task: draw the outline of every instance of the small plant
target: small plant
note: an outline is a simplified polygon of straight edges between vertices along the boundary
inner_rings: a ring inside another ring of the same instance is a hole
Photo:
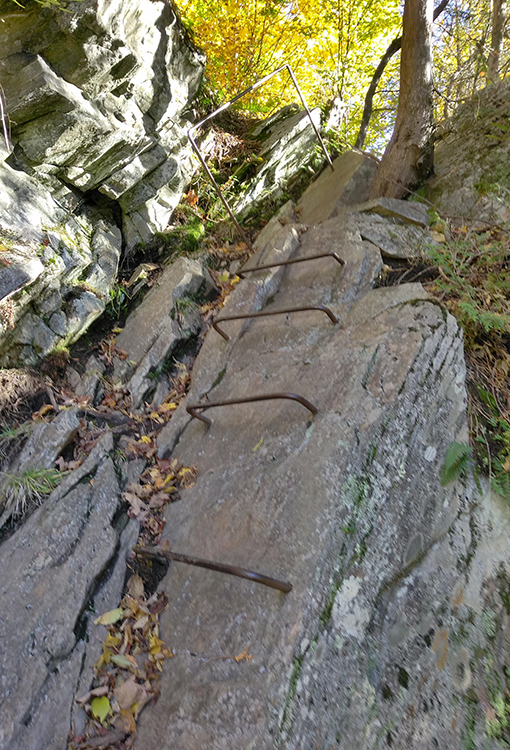
[[[510,372],[510,244],[508,227],[496,227],[480,230],[464,226],[457,229],[449,228],[451,240],[428,249],[427,253],[436,267],[438,276],[427,288],[453,313],[463,328],[467,363],[470,427],[471,442],[477,463],[490,478],[492,489],[510,502],[510,392],[508,379]],[[440,479],[444,483],[464,474],[471,461],[469,445],[453,443],[448,450]],[[435,214],[432,218],[439,222],[439,218]]]
[[[507,233],[499,229],[477,233],[461,226],[450,242],[429,248],[427,253],[438,268],[439,275],[434,283],[435,291],[440,293],[445,303],[463,327],[468,345],[475,344],[477,338],[486,334],[500,336],[510,333],[510,256]]]
[[[27,469],[19,473],[4,473],[7,480],[7,489],[5,493],[6,503],[7,509],[14,505],[14,516],[20,516],[25,512],[29,503],[34,501],[40,505],[44,496],[50,494],[58,485],[65,474],[56,469]]]
[[[472,463],[472,449],[468,444],[464,443],[452,442],[449,446],[446,453],[445,458],[440,474],[440,479],[443,486],[460,477],[464,477]]]
[[[114,320],[118,320],[127,312],[131,298],[125,285],[116,283],[110,291],[110,298],[106,306],[106,312],[109,317]]]
[[[26,436],[30,433],[34,426],[35,422],[26,422],[16,427],[0,426],[0,456],[5,456],[6,454],[5,449],[13,442],[18,439]]]

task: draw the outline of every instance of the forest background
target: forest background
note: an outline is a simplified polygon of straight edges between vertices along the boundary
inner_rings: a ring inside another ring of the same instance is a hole
[[[322,107],[326,126],[336,129],[340,144],[363,146],[381,155],[393,129],[398,99],[400,55],[394,41],[401,35],[403,3],[395,0],[382,3],[375,0],[201,0],[179,0],[178,5],[185,25],[194,40],[207,54],[206,84],[209,96],[218,104],[232,98],[245,88],[285,63],[289,63],[293,69],[309,105]],[[448,117],[458,105],[470,97],[493,77],[495,66],[499,77],[504,77],[510,66],[510,48],[502,0],[450,0],[435,21],[433,30],[434,44],[434,105],[436,121]],[[244,97],[240,107],[256,116],[266,115],[295,99],[295,91],[284,74],[273,78],[251,96]],[[372,118],[363,144],[358,137],[366,94],[378,65],[393,42],[392,54],[384,69],[374,97]],[[494,41],[494,25],[498,18],[500,40]]]

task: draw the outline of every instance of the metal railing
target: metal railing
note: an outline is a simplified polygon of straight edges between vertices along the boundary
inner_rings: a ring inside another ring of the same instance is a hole
[[[193,126],[187,132],[188,138],[192,147],[205,170],[214,189],[233,221],[244,242],[250,250],[253,250],[252,245],[237,219],[232,209],[227,201],[200,151],[198,145],[195,140],[194,135],[204,124],[212,119],[243,97],[259,88],[274,76],[285,70],[287,70],[292,81],[298,93],[299,97],[317,137],[323,152],[332,170],[334,170],[333,164],[319,131],[313,120],[311,113],[306,103],[296,78],[289,64],[285,64],[271,73],[260,79],[229,101],[222,105],[209,115]]]

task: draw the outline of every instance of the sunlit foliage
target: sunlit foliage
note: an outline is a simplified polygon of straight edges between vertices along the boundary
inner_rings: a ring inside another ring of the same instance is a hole
[[[178,0],[183,20],[208,57],[207,80],[222,102],[234,96],[255,81],[286,62],[291,64],[310,104],[328,108],[336,99],[338,128],[346,144],[354,141],[363,106],[364,96],[375,68],[389,43],[401,33],[402,3],[394,0],[384,3],[366,0]],[[487,59],[490,51],[491,29],[491,0],[451,0],[434,25],[434,75],[437,119],[450,115],[457,105],[486,83]],[[397,53],[386,68],[374,100],[374,111],[365,147],[379,147],[391,132],[398,93],[399,57]],[[269,82],[252,96],[242,100],[242,107],[253,112],[265,113],[295,99],[295,92],[284,74]],[[500,75],[505,75],[509,66],[509,43],[507,30],[500,62]]]
[[[389,43],[399,32],[401,21],[398,0],[391,0],[383,4],[373,0],[245,0],[180,0],[179,6],[184,22],[208,57],[207,79],[223,101],[231,98],[256,80],[285,63],[290,63],[310,104],[325,106],[337,98],[340,103],[341,127],[347,135],[360,115],[365,91],[379,59]],[[242,100],[242,106],[253,111],[266,112],[275,107],[295,100],[295,93],[285,74],[269,82],[252,97]]]

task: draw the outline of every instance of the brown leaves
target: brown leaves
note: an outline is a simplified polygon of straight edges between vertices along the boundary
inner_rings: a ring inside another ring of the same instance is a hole
[[[108,632],[103,643],[103,653],[94,666],[95,680],[98,685],[76,701],[88,714],[87,737],[76,738],[69,748],[81,749],[92,747],[103,747],[102,742],[108,737],[106,747],[112,748],[136,733],[136,723],[144,707],[159,694],[158,678],[165,660],[173,656],[172,652],[159,637],[159,615],[168,603],[168,597],[162,593],[156,593],[146,600],[142,579],[135,574],[128,580],[127,591],[119,608],[103,614],[94,622],[108,625]]]
[[[32,414],[32,419],[35,421],[39,421],[43,419],[45,415],[54,410],[54,406],[51,404],[44,404],[40,409]]]
[[[136,518],[145,530],[144,539],[147,543],[158,543],[165,524],[165,519],[162,512],[165,506],[178,498],[178,488],[188,488],[194,485],[199,470],[195,467],[185,467],[176,459],[156,459],[155,463],[146,468],[141,475],[138,483],[131,483],[122,494],[123,498],[128,504],[128,515],[132,518]],[[143,438],[136,445],[140,448],[144,446],[152,446],[152,440],[148,438]]]

